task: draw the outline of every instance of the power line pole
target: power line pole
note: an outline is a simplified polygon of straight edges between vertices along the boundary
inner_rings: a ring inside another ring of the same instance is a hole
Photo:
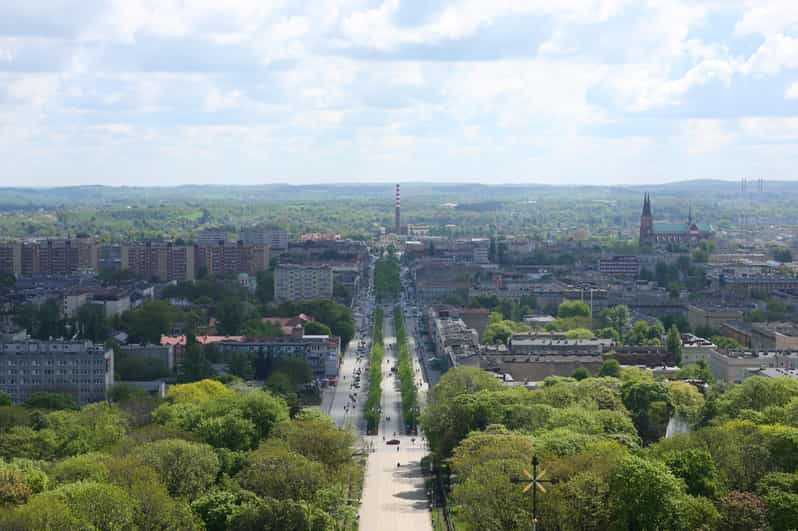
[[[525,493],[532,490],[532,531],[537,531],[537,494],[538,488],[542,493],[546,493],[543,483],[555,484],[558,483],[558,479],[541,479],[545,474],[545,470],[541,471],[538,475],[537,468],[540,463],[537,455],[533,455],[531,462],[532,466],[532,470],[531,474],[527,469],[523,471],[525,477],[511,479],[511,483],[522,483],[526,484],[523,490]]]

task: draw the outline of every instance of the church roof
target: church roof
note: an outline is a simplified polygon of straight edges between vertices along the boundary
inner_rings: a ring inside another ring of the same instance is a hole
[[[654,223],[654,232],[665,233],[671,233],[688,232],[690,226],[686,223]],[[713,228],[711,225],[703,223],[695,223],[698,230],[702,232],[713,232]]]

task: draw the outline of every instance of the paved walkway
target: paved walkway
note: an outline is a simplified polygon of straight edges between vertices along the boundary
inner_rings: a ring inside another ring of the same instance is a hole
[[[389,369],[397,363],[392,310],[385,313],[384,326],[385,358],[382,384],[383,416],[378,436],[368,437],[373,443],[375,451],[369,454],[360,511],[360,529],[364,531],[432,531],[431,518],[420,463],[421,458],[428,452],[422,445],[419,438],[402,435],[401,400],[397,378]],[[399,446],[386,445],[384,441],[395,438],[401,442]],[[385,416],[390,416],[390,421],[386,420]]]

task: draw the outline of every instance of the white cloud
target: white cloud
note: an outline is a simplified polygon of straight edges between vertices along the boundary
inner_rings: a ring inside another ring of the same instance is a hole
[[[729,124],[721,120],[709,119],[689,119],[682,128],[682,142],[688,154],[693,155],[702,155],[720,150],[735,140],[735,134],[731,132]]]
[[[681,155],[690,154],[695,168],[709,169],[735,163],[742,168],[759,165],[788,175],[787,161],[762,163],[766,154],[796,142],[798,82],[783,86],[798,69],[798,2],[770,0],[446,0],[436,3],[401,0],[310,0],[304,3],[248,0],[54,0],[32,0],[0,6],[0,150],[7,175],[60,175],[95,180],[116,163],[124,176],[138,169],[163,181],[212,179],[220,173],[244,180],[283,174],[310,181],[328,177],[394,178],[408,173],[429,178],[534,177],[587,182],[596,179],[679,178]],[[732,36],[710,26],[717,15],[736,18]],[[759,102],[750,86],[785,95],[779,102]],[[740,48],[740,42],[755,43],[753,51]],[[735,100],[734,109],[715,103],[721,101]],[[41,161],[35,166],[25,162],[35,156]]]

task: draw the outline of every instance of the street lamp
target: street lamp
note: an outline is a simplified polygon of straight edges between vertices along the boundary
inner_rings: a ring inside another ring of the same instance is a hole
[[[545,469],[538,474],[537,469],[539,462],[537,455],[533,455],[531,462],[532,466],[532,474],[527,470],[523,471],[525,477],[511,479],[511,483],[522,483],[526,484],[522,491],[525,493],[531,490],[532,494],[532,531],[536,531],[537,527],[537,494],[538,488],[542,493],[546,493],[543,483],[556,484],[560,480],[554,479],[541,479],[545,474]]]

